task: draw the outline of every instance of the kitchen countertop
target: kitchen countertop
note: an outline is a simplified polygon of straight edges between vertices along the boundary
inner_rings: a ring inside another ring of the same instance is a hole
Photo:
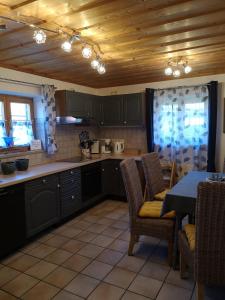
[[[78,163],[64,162],[56,162],[33,166],[29,167],[27,171],[17,171],[14,173],[10,175],[6,175],[0,174],[0,188],[1,188],[13,185],[27,181],[35,179],[40,177],[49,175],[64,171],[75,168],[79,167],[96,162],[102,161],[108,159],[120,159],[133,158],[136,160],[140,160],[141,155],[120,154],[116,155],[106,154],[101,155],[97,154],[96,155],[92,155],[92,159],[83,161]]]

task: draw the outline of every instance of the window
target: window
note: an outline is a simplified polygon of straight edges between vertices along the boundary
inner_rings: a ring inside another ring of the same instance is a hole
[[[33,113],[33,103],[32,99],[25,98],[21,97],[6,95],[0,95],[0,147],[3,148],[17,149],[23,147],[27,148],[31,141],[34,137],[33,132],[34,132],[33,121],[34,118]]]

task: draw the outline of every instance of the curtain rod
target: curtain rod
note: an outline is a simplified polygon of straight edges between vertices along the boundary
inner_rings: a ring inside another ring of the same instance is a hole
[[[45,85],[43,84],[39,84],[23,81],[11,79],[0,77],[0,81],[5,82],[16,83],[24,85],[34,86],[41,87]],[[53,86],[55,85],[51,85],[49,86]]]
[[[180,88],[184,88],[197,87],[202,85],[203,86],[207,86],[211,84],[209,83],[206,83],[202,84],[195,85],[183,86],[177,86],[173,87],[161,88],[151,88],[154,90],[162,90],[169,89]]]

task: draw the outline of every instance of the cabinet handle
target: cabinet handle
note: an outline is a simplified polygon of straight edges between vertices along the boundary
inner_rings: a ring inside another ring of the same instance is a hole
[[[72,171],[70,171],[70,174],[73,175],[75,173]]]
[[[103,167],[102,171],[104,172],[105,171]]]
[[[43,184],[46,184],[47,182],[46,178],[45,180],[44,178],[42,181]]]
[[[72,194],[71,199],[74,199],[76,197],[73,195]]]
[[[74,179],[71,179],[71,183],[74,183]]]
[[[118,167],[116,167],[115,170],[118,171]]]
[[[57,184],[57,187],[60,188],[61,187],[60,184]]]
[[[102,122],[100,122],[102,126],[103,124],[105,123],[101,121]]]
[[[127,124],[127,121],[124,121],[124,124]]]

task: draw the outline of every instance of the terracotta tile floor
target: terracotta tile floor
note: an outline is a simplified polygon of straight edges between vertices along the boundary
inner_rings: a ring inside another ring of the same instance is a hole
[[[181,280],[178,272],[170,268],[167,263],[167,246],[165,242],[151,237],[141,237],[139,242],[135,247],[135,256],[131,257],[126,256],[129,239],[128,208],[126,203],[117,201],[107,200],[57,228],[51,229],[39,236],[32,242],[9,257],[0,262],[0,300],[20,299],[43,300],[47,299],[70,300],[88,299],[99,300],[143,300],[147,299],[166,300],[195,300],[195,285],[192,279],[186,280]],[[225,293],[224,289],[218,290],[212,289],[207,289],[207,296],[205,300],[217,299],[225,299]]]

